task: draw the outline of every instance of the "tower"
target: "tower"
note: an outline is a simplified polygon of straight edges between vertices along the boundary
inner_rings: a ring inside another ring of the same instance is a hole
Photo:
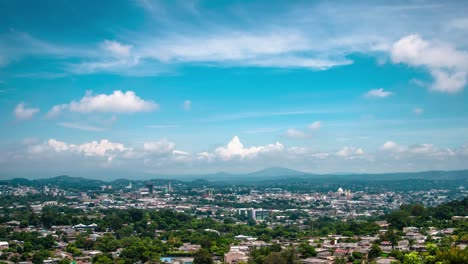
[[[146,185],[147,189],[148,187],[149,194],[153,194],[153,190],[154,184],[151,182],[147,182]]]

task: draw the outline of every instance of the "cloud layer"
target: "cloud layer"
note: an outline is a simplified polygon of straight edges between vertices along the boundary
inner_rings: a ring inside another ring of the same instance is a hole
[[[192,153],[177,149],[176,144],[166,139],[145,142],[140,145],[127,145],[106,139],[97,140],[78,144],[69,143],[55,139],[50,139],[44,142],[26,141],[21,148],[12,151],[3,151],[0,161],[5,171],[10,165],[25,162],[30,164],[20,170],[28,168],[34,171],[41,166],[63,163],[67,170],[83,170],[82,165],[89,172],[98,168],[106,170],[129,170],[137,172],[166,173],[181,173],[188,168],[196,168],[199,173],[216,172],[223,168],[243,172],[270,167],[281,166],[315,172],[326,173],[336,172],[337,164],[349,171],[358,172],[383,172],[396,171],[391,166],[404,167],[408,171],[439,169],[444,169],[449,166],[453,169],[467,169],[465,161],[468,156],[468,146],[464,145],[454,149],[446,148],[439,148],[432,144],[426,144],[401,145],[391,141],[387,141],[379,148],[373,151],[366,152],[360,147],[348,146],[332,151],[325,152],[301,147],[288,147],[279,142],[258,146],[245,146],[235,135],[226,145],[220,146],[211,151]]]

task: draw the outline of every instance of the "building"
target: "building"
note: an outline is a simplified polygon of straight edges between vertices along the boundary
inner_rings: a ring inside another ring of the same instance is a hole
[[[148,190],[149,194],[153,194],[154,190],[154,184],[151,182],[147,182],[146,184],[146,188],[148,188]]]
[[[8,249],[9,247],[9,243],[5,241],[1,241],[0,244],[0,249]]]
[[[224,255],[224,262],[230,264],[235,264],[243,262],[247,262],[249,258],[248,253],[243,251],[237,250],[232,250],[232,249]]]

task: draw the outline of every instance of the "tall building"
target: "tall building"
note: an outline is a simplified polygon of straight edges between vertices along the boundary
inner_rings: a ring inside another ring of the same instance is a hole
[[[147,189],[148,187],[149,194],[153,194],[153,190],[154,184],[151,182],[147,182],[146,185]]]

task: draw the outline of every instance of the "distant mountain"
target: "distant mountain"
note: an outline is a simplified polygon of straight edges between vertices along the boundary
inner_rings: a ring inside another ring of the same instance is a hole
[[[246,176],[255,177],[274,177],[293,176],[298,176],[307,175],[307,173],[299,171],[286,168],[278,167],[271,167],[273,168],[268,168],[258,171],[246,174]]]
[[[86,178],[78,177],[73,177],[65,175],[55,177],[46,179],[39,179],[34,181],[36,182],[43,185],[54,185],[68,187],[72,188],[75,187],[81,187],[98,188],[106,183],[104,181]]]
[[[260,183],[265,184],[273,182],[278,184],[291,182],[326,183],[367,182],[383,182],[412,180],[435,181],[450,181],[455,180],[464,182],[468,182],[468,170],[454,171],[436,171],[397,173],[369,174],[313,174],[285,168],[275,167],[244,174],[232,174],[223,172],[212,174],[184,175],[155,175],[145,174],[143,178],[135,179],[135,174],[128,173],[132,175],[132,179],[119,179],[112,181],[105,181],[80,177],[73,177],[64,175],[46,179],[29,180],[24,178],[19,178],[0,181],[1,184],[39,186],[48,185],[54,185],[72,188],[82,188],[97,189],[103,185],[126,186],[130,182],[143,184],[149,180],[156,184],[167,184],[169,181],[173,183],[184,181],[188,183],[201,184],[249,184]]]
[[[17,185],[26,185],[26,186],[31,184],[31,180],[24,178],[13,178],[15,179],[7,180],[0,181],[0,185],[5,185],[7,184],[16,186]]]

